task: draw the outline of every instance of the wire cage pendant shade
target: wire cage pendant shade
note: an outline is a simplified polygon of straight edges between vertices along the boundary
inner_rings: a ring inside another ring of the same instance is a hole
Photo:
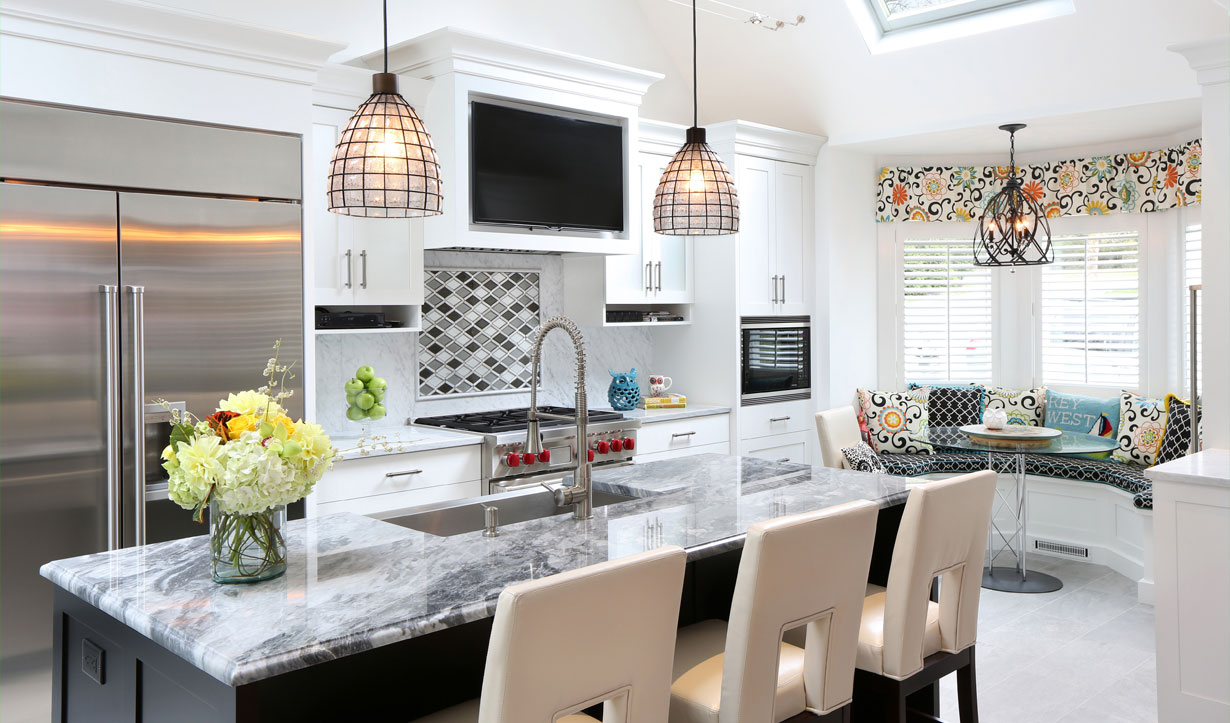
[[[988,200],[974,240],[974,264],[980,266],[1028,266],[1054,263],[1054,256],[1049,225],[1045,212],[1034,197],[1025,192],[1015,167],[1015,131],[1025,128],[1025,124],[1007,124],[999,128],[1010,133],[1010,174],[1003,188]]]
[[[384,72],[373,74],[373,93],[352,115],[341,132],[330,162],[327,189],[329,211],[344,215],[381,218],[397,218],[434,216],[442,213],[442,185],[440,167],[432,140],[420,118],[398,91],[397,75],[388,72],[387,0],[384,12],[385,38]]]
[[[739,229],[739,205],[737,192],[731,174],[719,156],[707,145],[705,129],[697,126],[698,106],[696,40],[696,4],[693,0],[693,16],[694,124],[687,131],[685,142],[666,167],[655,192],[653,208],[654,233],[666,235],[723,235],[737,233]]]

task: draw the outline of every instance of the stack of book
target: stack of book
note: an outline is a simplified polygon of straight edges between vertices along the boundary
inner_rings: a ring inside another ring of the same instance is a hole
[[[653,409],[671,409],[686,408],[686,395],[671,395],[656,397],[644,397],[639,406],[644,409],[648,410]]]

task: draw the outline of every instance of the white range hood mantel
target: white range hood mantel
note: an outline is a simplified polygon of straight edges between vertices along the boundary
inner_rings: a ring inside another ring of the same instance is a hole
[[[444,176],[444,214],[423,220],[425,248],[553,253],[630,254],[640,247],[636,236],[638,205],[626,194],[623,233],[586,233],[566,231],[545,231],[474,225],[470,223],[469,172],[469,109],[472,98],[502,99],[544,108],[604,117],[619,123],[625,130],[625,189],[630,189],[631,158],[638,145],[638,110],[644,93],[662,74],[446,27],[389,48],[389,70],[403,77],[431,83],[424,101],[415,105],[435,143]],[[383,51],[360,57],[354,64],[373,70],[383,69]]]

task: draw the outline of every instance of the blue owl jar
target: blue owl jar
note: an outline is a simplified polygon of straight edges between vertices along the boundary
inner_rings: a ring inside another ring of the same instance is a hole
[[[637,370],[633,367],[628,373],[617,373],[612,370],[608,370],[613,379],[608,389],[608,400],[611,407],[618,411],[628,411],[636,408],[641,400],[639,385],[636,381]]]

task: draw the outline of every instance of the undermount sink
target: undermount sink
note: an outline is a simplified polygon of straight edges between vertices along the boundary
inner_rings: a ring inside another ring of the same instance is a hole
[[[571,506],[557,507],[552,494],[543,488],[536,488],[453,501],[420,507],[399,516],[383,519],[387,522],[438,536],[450,536],[478,531],[484,529],[484,508],[490,506],[498,507],[498,521],[501,528],[507,525],[552,516],[571,514]],[[636,497],[594,489],[592,493],[594,508],[640,499]]]

